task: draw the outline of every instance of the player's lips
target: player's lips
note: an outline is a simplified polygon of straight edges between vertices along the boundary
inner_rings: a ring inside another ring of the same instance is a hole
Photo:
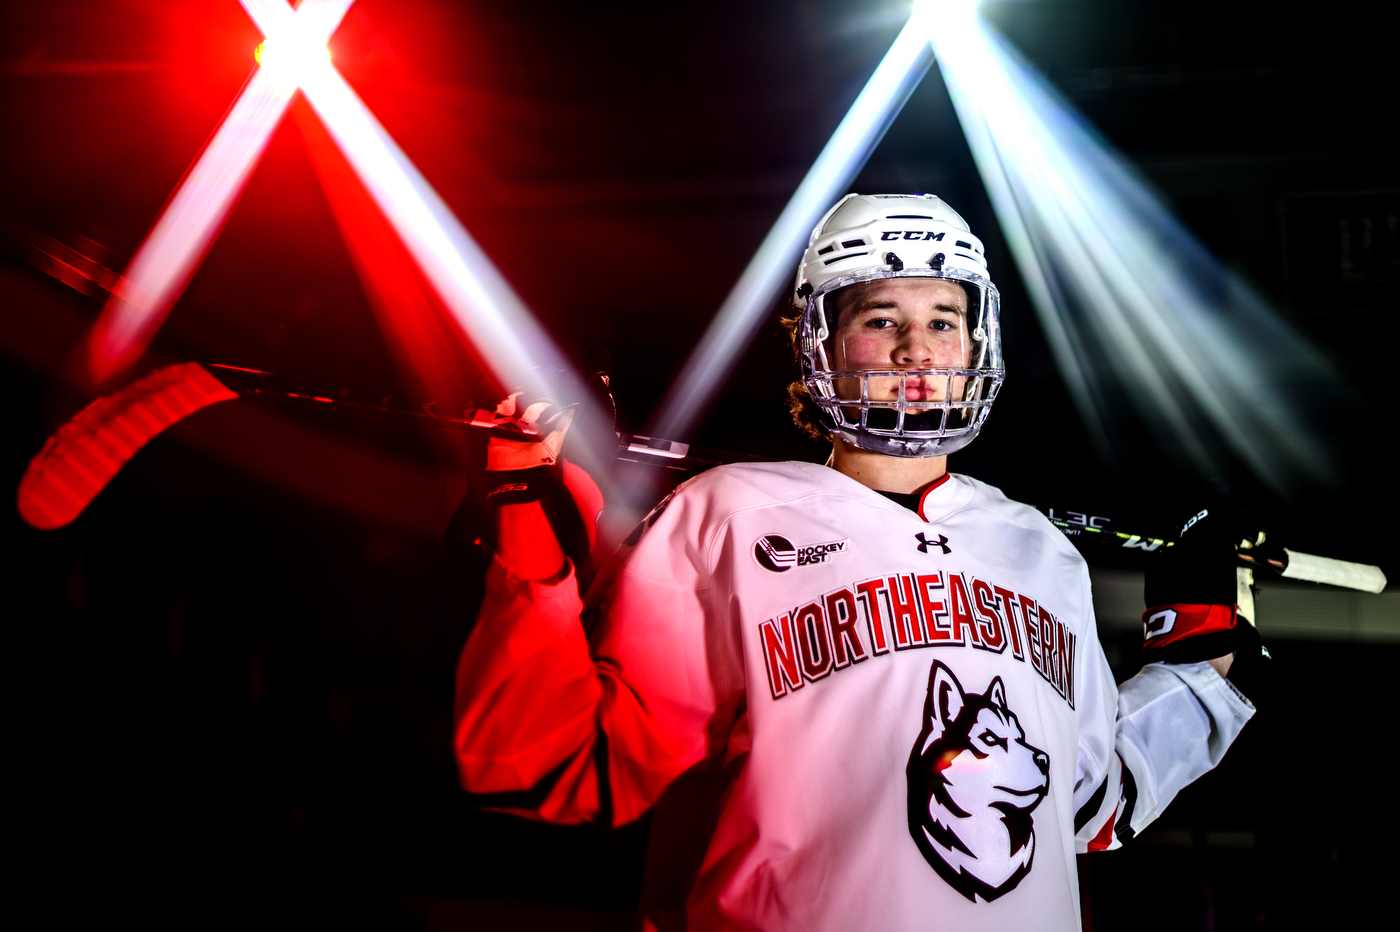
[[[933,384],[933,380],[922,377],[907,378],[905,383],[903,396],[906,401],[913,402],[929,402],[941,400],[943,386],[939,384]],[[900,387],[894,377],[889,377],[886,389],[882,394],[887,394],[887,401],[900,401]]]
[[[907,381],[905,388],[905,398],[909,401],[928,401],[937,400],[936,393],[933,388],[920,379]]]

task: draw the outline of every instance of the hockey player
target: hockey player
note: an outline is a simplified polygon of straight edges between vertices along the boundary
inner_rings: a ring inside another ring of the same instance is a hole
[[[833,442],[827,466],[796,462],[716,467],[683,485],[632,535],[630,555],[588,613],[548,517],[541,470],[559,471],[584,515],[597,514],[597,489],[570,463],[548,465],[557,446],[492,441],[489,467],[498,471],[495,555],[479,620],[461,655],[454,746],[464,787],[501,807],[555,822],[633,821],[666,796],[684,800],[653,822],[653,846],[673,846],[676,825],[701,823],[701,853],[677,889],[643,903],[648,927],[774,929],[1075,929],[1079,922],[1074,853],[1117,847],[1154,819],[1181,788],[1217,764],[1254,709],[1225,679],[1233,605],[1199,630],[1207,652],[1194,654],[1188,624],[1170,638],[1176,663],[1154,663],[1116,687],[1096,636],[1087,568],[1075,550],[1038,512],[969,477],[947,473],[946,458],[981,431],[1003,379],[997,292],[987,275],[982,245],[956,213],[934,196],[850,195],[816,227],[798,273],[792,331],[803,377],[792,394],[799,422]],[[1190,600],[1158,591],[1163,604]]]

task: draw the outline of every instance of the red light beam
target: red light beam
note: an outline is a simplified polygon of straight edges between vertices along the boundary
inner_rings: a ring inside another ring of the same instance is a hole
[[[269,61],[256,69],[237,100],[175,192],[113,292],[87,341],[87,371],[95,384],[101,384],[136,360],[159,328],[215,238],[297,89],[298,69]],[[306,0],[295,14],[283,5],[259,0],[245,0],[244,5],[264,29],[282,40],[274,47],[292,50],[318,44],[321,50],[353,0]],[[269,58],[266,45],[260,49],[260,60]]]
[[[465,373],[490,371],[485,361],[473,353],[471,343],[462,339],[454,321],[443,314],[442,304],[398,235],[310,107],[294,103],[291,113],[301,130],[313,164],[398,369],[414,382],[409,393],[443,402],[448,408],[459,410],[472,398],[473,387],[464,380]]]
[[[559,372],[544,382],[569,383],[568,365],[519,298],[432,188],[331,64],[325,44],[353,0],[305,0],[295,12],[284,0],[239,0],[267,39],[259,48],[260,67],[146,239],[89,338],[88,373],[99,384],[136,360],[154,335],[209,246],[295,92],[300,88],[463,332],[490,367],[500,385],[516,385],[528,370]],[[569,384],[546,385],[554,398],[582,397],[582,388]]]
[[[565,383],[572,379],[566,361],[516,293],[430,185],[329,62],[317,60],[303,75],[302,91],[459,326],[485,360],[501,386],[517,385],[528,370],[535,370],[552,398],[583,398],[583,388]]]

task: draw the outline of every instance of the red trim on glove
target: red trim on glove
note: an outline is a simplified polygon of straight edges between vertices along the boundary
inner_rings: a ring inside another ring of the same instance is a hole
[[[1145,650],[1150,650],[1168,645],[1189,637],[1225,632],[1235,628],[1237,621],[1237,605],[1207,605],[1174,603],[1150,608],[1143,614]]]

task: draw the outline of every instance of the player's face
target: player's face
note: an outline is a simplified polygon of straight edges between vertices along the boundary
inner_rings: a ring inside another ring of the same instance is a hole
[[[837,325],[830,349],[830,357],[837,370],[966,368],[970,363],[971,341],[968,333],[966,292],[956,283],[941,279],[901,278],[878,280],[848,287],[834,296],[838,303]],[[907,401],[944,401],[948,388],[946,376],[908,377],[905,396]],[[870,378],[869,383],[871,401],[898,401],[899,378]],[[860,398],[859,379],[839,379],[835,386],[840,398]],[[965,377],[954,377],[953,391],[960,392]]]

